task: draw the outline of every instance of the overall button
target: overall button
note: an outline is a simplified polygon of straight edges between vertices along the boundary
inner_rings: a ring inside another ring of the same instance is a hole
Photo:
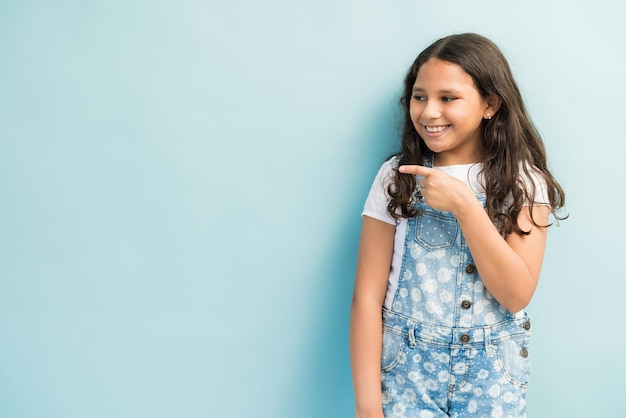
[[[528,321],[524,322],[523,327],[526,331],[529,331],[531,329],[531,325],[530,320],[526,320]]]
[[[467,300],[463,300],[461,303],[461,307],[466,310],[470,308],[471,306],[471,302]]]
[[[466,266],[465,270],[467,274],[474,274],[476,270],[475,266],[472,264],[470,264]]]
[[[520,356],[524,358],[527,358],[529,353],[528,354],[528,350],[524,347],[525,348],[522,348],[520,352]]]
[[[460,341],[463,343],[468,343],[470,340],[470,335],[466,334],[462,334],[460,337]]]

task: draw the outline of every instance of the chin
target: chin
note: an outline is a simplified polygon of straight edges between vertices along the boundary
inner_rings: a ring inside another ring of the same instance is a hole
[[[429,141],[424,141],[426,145],[426,146],[431,152],[435,153],[439,153],[447,150],[446,149],[446,148],[440,145],[438,147],[437,144],[429,143]]]

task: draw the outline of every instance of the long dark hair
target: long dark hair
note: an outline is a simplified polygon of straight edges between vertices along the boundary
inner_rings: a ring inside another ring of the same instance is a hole
[[[506,59],[500,50],[492,41],[478,34],[467,33],[449,36],[438,40],[421,52],[408,71],[404,80],[404,88],[400,103],[404,111],[404,122],[401,135],[401,151],[396,155],[399,159],[399,165],[410,164],[423,164],[426,153],[430,152],[416,130],[410,116],[410,104],[413,86],[420,68],[430,57],[459,65],[470,76],[482,97],[497,96],[502,102],[492,119],[484,119],[482,123],[484,150],[482,159],[485,182],[487,213],[502,234],[519,233],[526,234],[517,223],[517,217],[525,202],[530,202],[531,216],[535,194],[534,182],[523,182],[520,167],[527,178],[532,178],[529,171],[535,168],[546,182],[548,199],[554,216],[558,219],[563,219],[554,213],[564,206],[564,191],[548,169],[545,149],[541,138],[529,117],[519,90]],[[416,210],[411,204],[416,185],[415,176],[400,174],[396,168],[392,184],[387,188],[391,199],[387,209],[393,218],[417,216]]]

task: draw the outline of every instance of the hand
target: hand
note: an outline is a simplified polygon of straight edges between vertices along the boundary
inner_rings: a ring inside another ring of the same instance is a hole
[[[416,165],[407,165],[398,167],[400,173],[420,176],[417,186],[426,203],[434,209],[455,213],[465,202],[471,202],[470,198],[476,199],[474,194],[465,183],[439,170],[432,168]]]

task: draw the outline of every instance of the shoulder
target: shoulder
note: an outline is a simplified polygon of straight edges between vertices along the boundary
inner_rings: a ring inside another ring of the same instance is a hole
[[[374,180],[374,186],[382,187],[385,191],[394,181],[395,173],[397,171],[399,163],[399,156],[395,155],[390,157],[385,161],[383,162],[378,171]]]
[[[364,206],[364,210],[362,214],[385,222],[391,224],[396,225],[395,219],[388,214],[387,207],[390,198],[389,193],[389,187],[393,185],[394,181],[395,171],[397,170],[399,158],[398,156],[392,156],[383,163],[379,169],[377,174],[372,184]]]
[[[381,174],[392,175],[397,169],[399,165],[400,156],[398,155],[394,155],[390,157],[385,161],[384,161],[379,170],[379,174]]]

